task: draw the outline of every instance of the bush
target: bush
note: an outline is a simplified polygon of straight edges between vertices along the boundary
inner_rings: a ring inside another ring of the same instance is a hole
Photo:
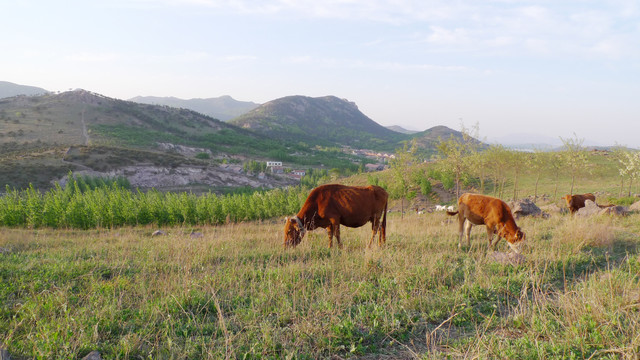
[[[454,188],[455,184],[455,180],[453,174],[447,174],[443,173],[441,176],[441,181],[443,185],[443,186],[446,190],[450,190]]]
[[[430,194],[432,190],[432,185],[429,179],[428,178],[424,178],[420,180],[420,189],[422,194],[426,196]]]
[[[631,196],[632,197],[620,197],[622,198],[611,197],[607,198],[607,202],[611,204],[623,206],[629,206],[638,201],[639,201],[639,199],[635,197]]]

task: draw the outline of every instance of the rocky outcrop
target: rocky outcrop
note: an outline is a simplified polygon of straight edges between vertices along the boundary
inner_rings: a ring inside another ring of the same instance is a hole
[[[542,211],[532,200],[528,199],[521,200],[517,200],[509,204],[510,207],[515,218],[518,218],[524,216],[538,216],[542,215]]]
[[[629,209],[623,206],[607,206],[609,207],[602,208],[598,214],[601,215],[627,215]]]
[[[575,214],[575,215],[583,217],[587,217],[595,215],[626,215],[628,212],[628,208],[621,206],[599,206],[594,202],[590,200],[586,200],[584,207],[579,209]]]
[[[151,188],[162,189],[193,185],[204,185],[214,187],[229,187],[278,188],[298,184],[299,180],[278,175],[266,176],[262,178],[244,173],[241,167],[225,166],[181,166],[173,168],[148,165],[138,165],[134,166],[127,166],[108,172],[101,172],[90,170],[82,170],[74,172],[74,176],[85,175],[99,177],[126,177],[133,188]],[[55,180],[63,186],[66,182],[66,178]]]
[[[561,207],[554,203],[553,203],[541,207],[541,209],[544,213],[551,214],[563,214],[568,212],[568,209],[565,207]]]
[[[575,213],[576,216],[586,217],[596,215],[602,210],[596,203],[588,199],[586,200],[585,201],[585,206],[577,210]]]
[[[166,143],[157,143],[159,148],[165,151],[178,153],[184,156],[191,157],[197,155],[195,154],[204,153],[210,155],[214,155],[209,149],[201,148],[190,147],[178,144]]]

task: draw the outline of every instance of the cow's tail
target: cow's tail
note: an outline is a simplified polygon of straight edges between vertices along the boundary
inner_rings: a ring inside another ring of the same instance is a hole
[[[446,211],[447,214],[451,216],[453,216],[459,213],[459,210],[458,210],[454,212],[450,211]]]
[[[385,204],[383,216],[381,223],[381,230],[380,228],[381,233],[380,233],[383,245],[385,242],[386,244],[386,224],[387,210],[388,200]]]

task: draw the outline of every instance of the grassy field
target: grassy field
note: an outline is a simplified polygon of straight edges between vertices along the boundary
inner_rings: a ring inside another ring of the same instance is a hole
[[[393,212],[388,219],[387,244],[383,249],[366,249],[371,228],[343,229],[344,249],[327,249],[326,234],[321,229],[310,233],[296,249],[282,249],[282,223],[278,220],[193,228],[166,228],[167,235],[151,236],[155,229],[142,227],[83,231],[14,229],[0,228],[0,341],[14,358],[80,358],[97,349],[105,359],[337,358],[391,359],[488,358],[521,359],[637,359],[640,354],[640,253],[640,216],[576,218],[556,213],[549,218],[520,218],[517,223],[528,235],[522,264],[501,263],[486,248],[486,231],[474,227],[471,248],[457,249],[456,223],[444,213],[399,215]],[[495,250],[507,252],[504,240]],[[190,235],[194,230],[203,236]]]

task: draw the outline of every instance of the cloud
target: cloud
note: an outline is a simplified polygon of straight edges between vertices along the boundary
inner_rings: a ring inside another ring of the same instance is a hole
[[[74,53],[67,55],[64,57],[67,61],[79,63],[106,63],[115,61],[120,58],[120,54],[105,52],[107,53],[97,52],[82,52],[80,53]]]
[[[241,61],[245,62],[248,61],[254,61],[258,59],[258,57],[257,56],[249,55],[226,55],[228,56],[219,57],[216,59],[226,62],[237,62]]]
[[[393,72],[416,71],[449,72],[463,72],[474,71],[473,69],[464,66],[450,65],[417,64],[413,63],[375,61],[368,61],[349,59],[315,57],[307,55],[303,55],[284,58],[282,61],[286,64],[301,65],[311,65],[319,67],[336,68],[340,68],[352,70],[358,69]]]
[[[459,28],[451,29],[453,30],[448,29],[438,26],[432,26],[430,36],[429,34],[427,38],[427,42],[440,45],[456,45],[466,43],[469,41],[469,37],[468,30]]]
[[[460,53],[493,54],[497,51],[544,56],[564,55],[612,57],[619,58],[627,54],[638,55],[637,40],[640,36],[638,4],[632,0],[620,0],[595,4],[591,2],[544,2],[533,5],[519,1],[484,1],[464,0],[458,1],[438,0],[200,0],[131,0],[126,2],[156,7],[160,6],[211,9],[217,15],[223,14],[231,16],[253,16],[263,21],[285,21],[289,19],[338,20],[345,24],[361,22],[390,27],[390,34],[383,37],[377,34],[375,38],[361,41],[369,46],[392,45],[404,42],[409,44],[411,40],[400,33],[422,33],[421,41],[431,46],[430,50]]]

